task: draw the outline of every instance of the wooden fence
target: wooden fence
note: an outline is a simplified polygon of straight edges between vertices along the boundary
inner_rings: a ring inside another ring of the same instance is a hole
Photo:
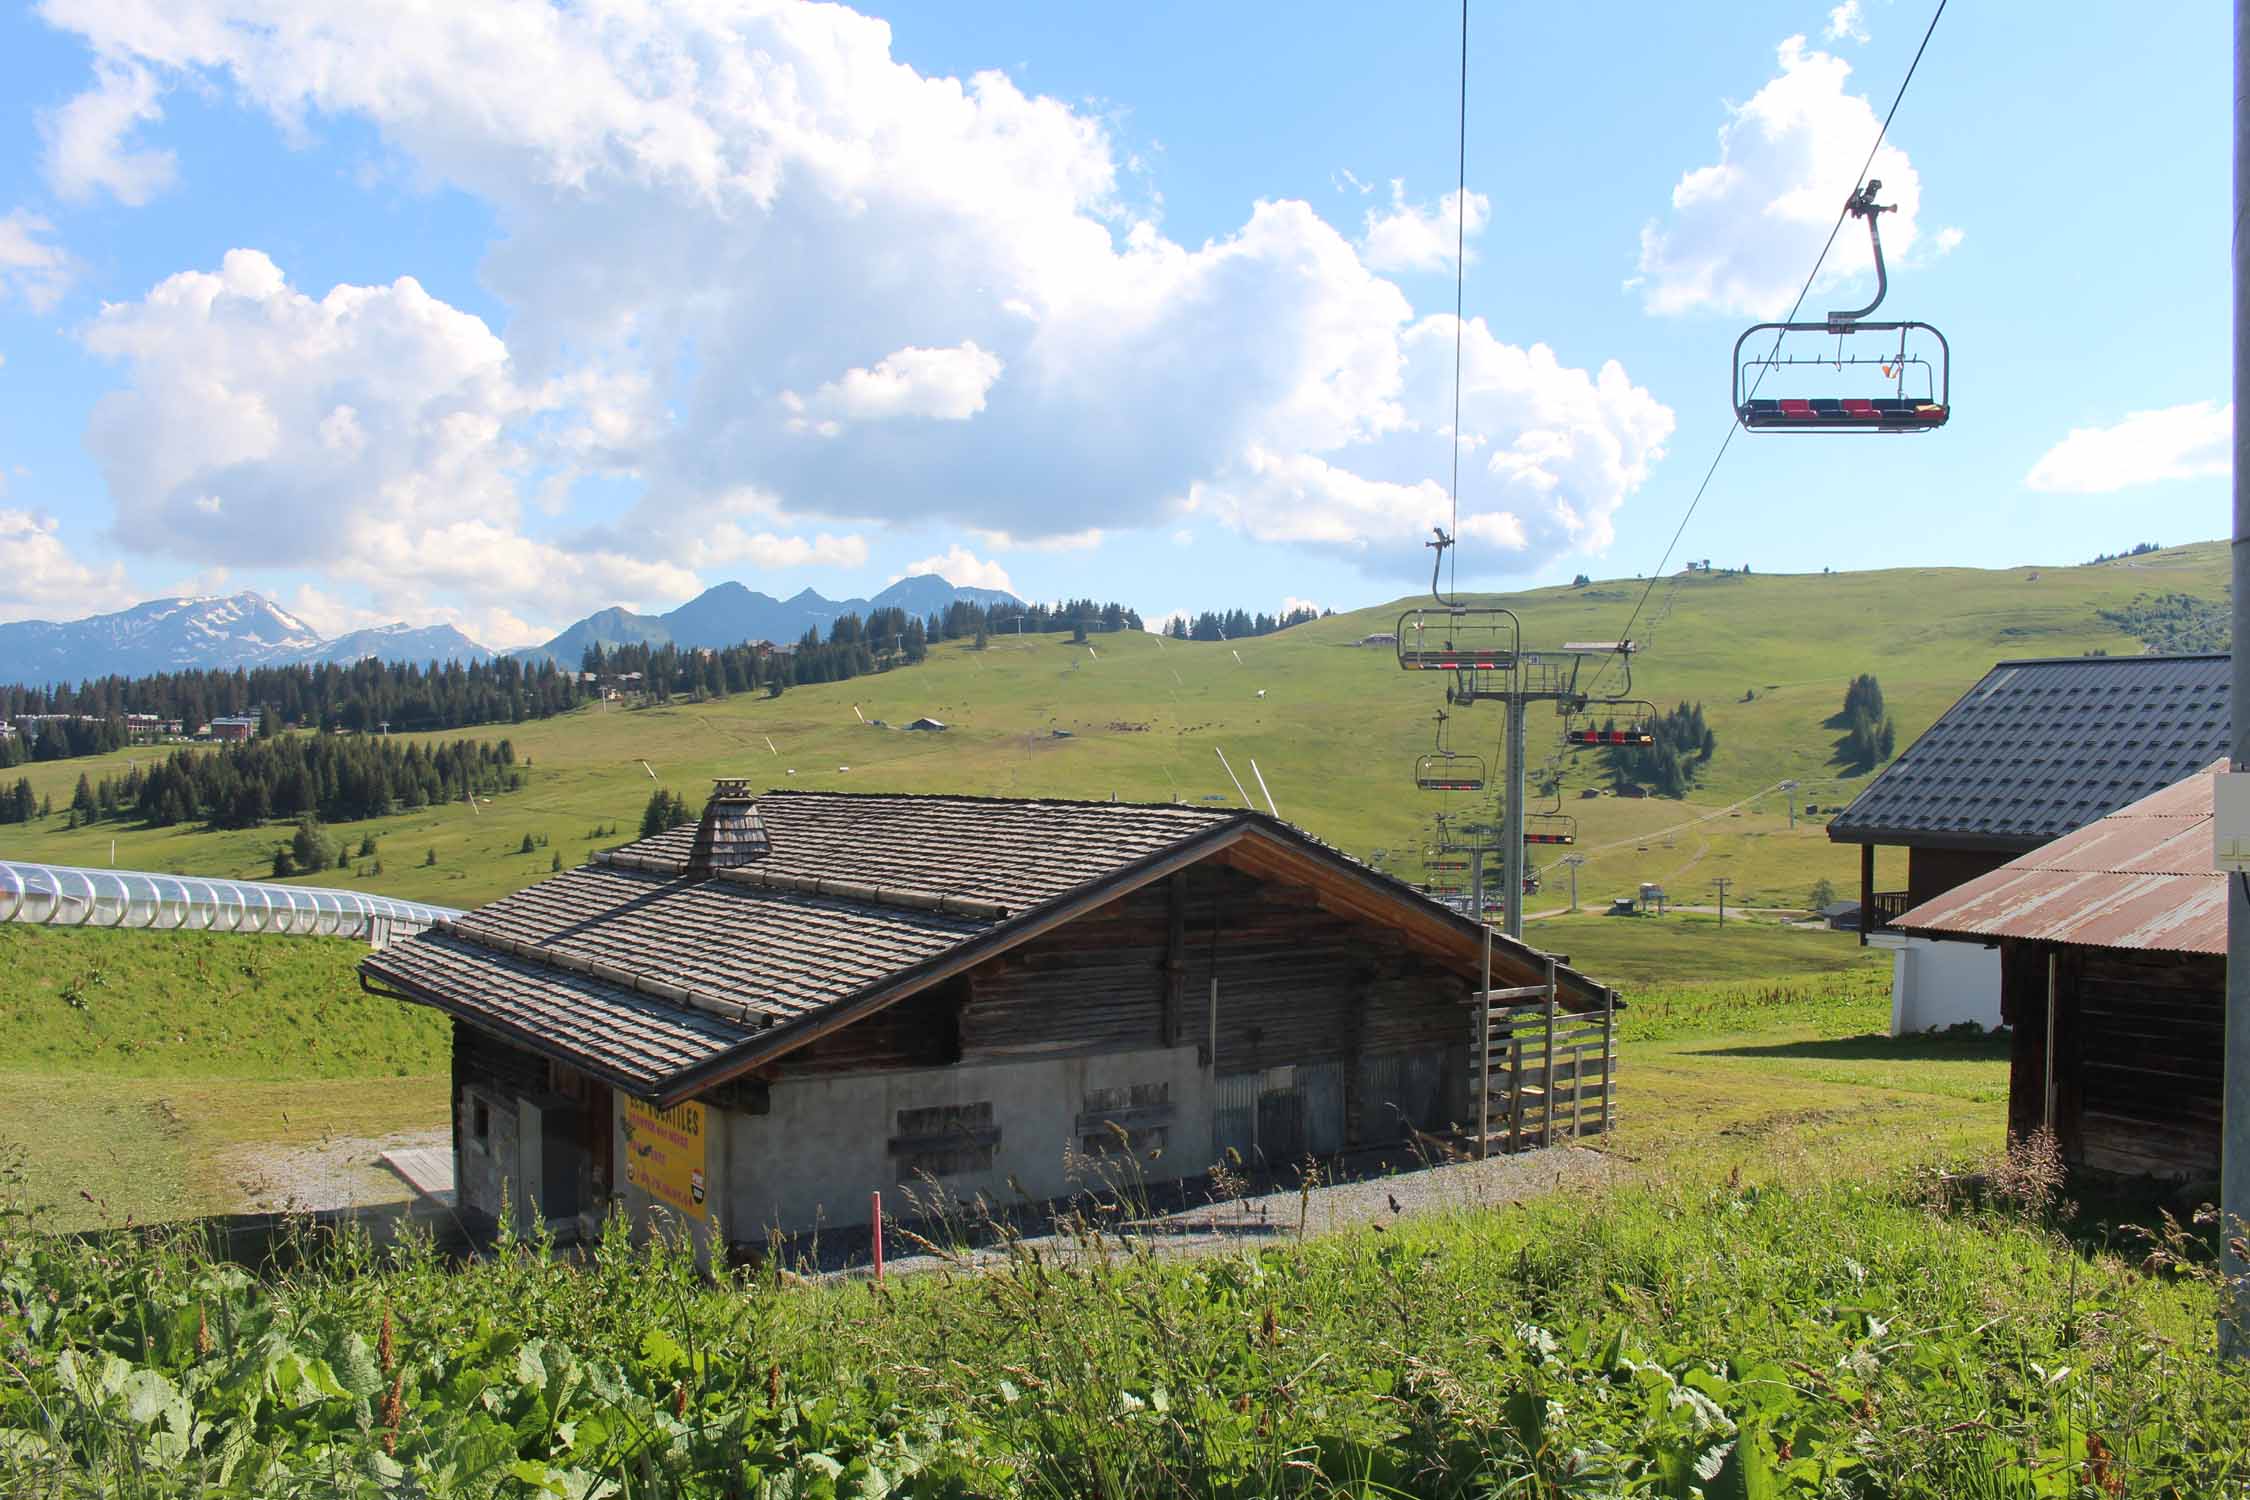
[[[1601,1011],[1577,1012],[1558,1007],[1552,963],[1545,984],[1492,990],[1477,1008],[1471,1060],[1481,1082],[1478,1124],[1479,1154],[1523,1151],[1610,1130],[1616,1125],[1614,992],[1606,993]]]

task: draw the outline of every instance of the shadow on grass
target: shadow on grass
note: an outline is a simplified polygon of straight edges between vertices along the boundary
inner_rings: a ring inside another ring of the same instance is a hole
[[[1970,1041],[1942,1038],[1913,1037],[1899,1038],[1878,1032],[1855,1036],[1758,1045],[1743,1045],[1695,1049],[1690,1055],[1755,1058],[1795,1058],[1820,1061],[2006,1061],[2011,1053],[2007,1037],[1991,1037]]]

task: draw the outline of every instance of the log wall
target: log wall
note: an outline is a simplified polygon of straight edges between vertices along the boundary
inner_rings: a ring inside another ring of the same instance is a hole
[[[1210,1046],[1212,977],[1218,977],[1216,1072],[1230,1074],[1283,1065],[1342,1060],[1357,1052],[1405,1051],[1466,1042],[1468,982],[1412,955],[1377,928],[1330,914],[1303,892],[1266,885],[1222,865],[1207,863],[1137,891],[973,971],[971,995],[961,1020],[964,1060],[1189,1043]]]
[[[2055,1131],[2067,1162],[2106,1173],[2184,1180],[2215,1178],[2220,1166],[2225,973],[2223,957],[2021,943],[2003,944],[2004,1012],[2013,1029],[2009,1134],[2017,1139],[2038,1128],[2046,1114],[2046,1050],[2054,1047]],[[2056,959],[2055,1035],[2047,1037],[2048,955]]]
[[[1218,977],[1215,1077],[1239,1077],[1281,1068],[1333,1065],[1347,1143],[1391,1139],[1403,1128],[1388,1100],[1362,1099],[1366,1078],[1387,1078],[1382,1058],[1416,1058],[1441,1075],[1442,1105],[1455,1119],[1467,1100],[1471,981],[1421,956],[1380,925],[1334,914],[1318,905],[1311,890],[1265,881],[1214,859],[1132,892],[1051,933],[986,962],[941,990],[909,1000],[788,1055],[764,1076],[774,1081],[824,1074],[1017,1061],[1194,1045],[1210,1065],[1213,978]]]

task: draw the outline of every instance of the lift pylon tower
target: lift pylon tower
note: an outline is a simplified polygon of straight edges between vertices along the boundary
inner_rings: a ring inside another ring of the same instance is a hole
[[[1568,643],[1554,651],[1517,651],[1505,667],[1461,666],[1448,689],[1448,701],[1458,705],[1489,701],[1502,704],[1505,712],[1506,771],[1502,849],[1506,862],[1503,929],[1511,938],[1521,939],[1525,868],[1526,714],[1531,703],[1552,703],[1563,716],[1584,712],[1591,695],[1579,686],[1583,666],[1590,660],[1622,655],[1630,663],[1632,641]]]

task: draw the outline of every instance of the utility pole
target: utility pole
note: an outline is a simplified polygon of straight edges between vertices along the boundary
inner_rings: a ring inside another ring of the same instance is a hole
[[[1717,889],[1719,926],[1723,929],[1726,909],[1726,897],[1731,880],[1729,877],[1718,877],[1715,882]],[[2250,4],[2250,0],[2245,1]]]
[[[1789,827],[1793,830],[1796,824],[1796,803],[1795,792],[1800,784],[1795,780],[1786,780],[1780,784],[1781,788],[1787,795],[1789,814]]]
[[[1522,936],[1524,857],[1524,800],[1526,793],[1526,699],[1520,692],[1510,694],[1505,703],[1507,736],[1508,788],[1503,834],[1505,866],[1504,923],[1508,936],[1520,940]]]
[[[1573,854],[1565,858],[1562,862],[1569,871],[1571,886],[1569,911],[1576,912],[1579,908],[1578,885],[1578,870],[1586,862],[1583,856]]]
[[[2250,1230],[2250,902],[2242,879],[2229,880],[2227,989],[2221,1185],[2222,1266],[2232,1295],[2222,1299],[2219,1343],[2223,1357],[2250,1358],[2250,1265],[2233,1249]],[[2250,0],[2235,0],[2234,139],[2231,225],[2233,388],[2237,412],[2250,392],[2250,240],[2245,237],[2242,217],[2250,211]],[[2232,563],[2231,770],[2236,775],[2250,772],[2250,425],[2238,419],[2234,426],[2232,489]]]

